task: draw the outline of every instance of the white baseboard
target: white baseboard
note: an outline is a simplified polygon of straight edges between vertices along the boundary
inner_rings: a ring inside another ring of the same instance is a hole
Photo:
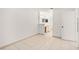
[[[0,49],[10,45],[22,40],[24,40],[26,38],[27,39],[36,35],[38,34],[36,33],[32,35],[31,35],[27,37],[27,36],[22,37],[19,39],[17,39],[13,41],[13,40],[5,43],[1,45],[0,44]]]

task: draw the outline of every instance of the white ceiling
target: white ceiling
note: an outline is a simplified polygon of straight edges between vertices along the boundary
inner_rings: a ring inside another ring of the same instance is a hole
[[[77,8],[53,8],[55,9],[62,10],[66,10],[73,11]],[[49,8],[39,8],[40,11],[48,11],[52,9]]]
[[[39,8],[40,11],[48,11],[52,9],[49,8]]]
[[[63,11],[75,11],[76,8],[53,8],[56,9]]]

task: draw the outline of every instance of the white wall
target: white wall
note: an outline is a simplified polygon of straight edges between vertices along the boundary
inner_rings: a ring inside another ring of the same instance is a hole
[[[59,8],[55,8],[53,11],[53,36],[61,37],[61,26],[62,18],[61,15],[62,17],[61,10]]]
[[[38,16],[38,9],[33,8],[35,9],[32,8],[30,10],[29,8],[25,8],[23,9],[24,8],[20,9],[21,8],[17,9],[19,8],[14,8],[8,9],[10,8],[3,8],[5,9],[0,9],[0,47],[13,42],[16,41],[17,41],[26,37],[26,38],[32,35],[37,34],[37,30]]]
[[[79,8],[76,8],[76,12],[77,22],[77,31],[78,33],[77,32],[78,36],[78,48],[79,46]]]

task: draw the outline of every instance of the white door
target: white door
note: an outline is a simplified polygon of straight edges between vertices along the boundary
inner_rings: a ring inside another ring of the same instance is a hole
[[[68,12],[64,12],[62,18],[62,27],[63,25],[62,32],[62,39],[67,40],[76,41],[77,37],[76,39],[77,35],[76,37],[77,33],[76,35],[76,16],[74,11],[66,11]]]

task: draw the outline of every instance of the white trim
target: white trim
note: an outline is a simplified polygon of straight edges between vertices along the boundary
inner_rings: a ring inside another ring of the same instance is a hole
[[[27,37],[27,36],[22,37],[19,39],[17,39],[13,41],[8,41],[10,42],[4,43],[4,44],[0,46],[0,50],[1,49],[9,45],[13,44],[17,42],[25,39],[26,38],[27,39],[36,35],[37,35],[37,33],[32,35],[31,35]]]

